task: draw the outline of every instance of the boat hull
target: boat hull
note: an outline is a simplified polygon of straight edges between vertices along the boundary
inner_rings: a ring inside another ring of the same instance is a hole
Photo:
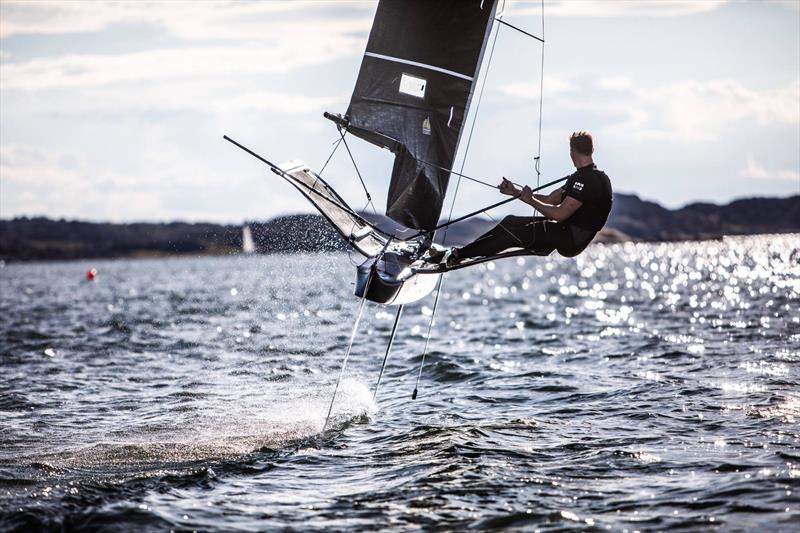
[[[355,295],[379,304],[394,305],[402,305],[416,301],[426,296],[434,289],[440,278],[441,274],[417,274],[410,269],[411,260],[406,256],[398,254],[387,253],[380,256],[370,257],[357,267]]]

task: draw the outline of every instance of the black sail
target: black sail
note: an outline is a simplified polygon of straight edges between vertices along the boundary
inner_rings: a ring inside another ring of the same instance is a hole
[[[409,228],[432,229],[438,222],[450,175],[454,159],[495,12],[496,0],[382,0],[378,6],[359,74],[347,113],[348,131],[368,141],[391,150],[396,154],[389,188],[386,215]]]

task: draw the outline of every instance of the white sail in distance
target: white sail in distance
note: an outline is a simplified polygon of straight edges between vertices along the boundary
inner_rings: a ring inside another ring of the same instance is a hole
[[[251,254],[255,253],[256,249],[251,230],[249,225],[244,225],[242,229],[242,253],[247,254]]]

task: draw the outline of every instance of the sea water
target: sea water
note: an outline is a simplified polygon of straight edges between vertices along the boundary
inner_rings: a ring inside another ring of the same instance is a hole
[[[512,527],[529,530],[800,530],[800,235],[747,237],[688,243],[594,245],[576,259],[531,257],[498,261],[446,275],[416,401],[411,398],[432,313],[433,295],[405,309],[376,403],[371,399],[396,309],[367,304],[327,432],[321,432],[359,301],[353,296],[354,259],[342,254],[213,257],[6,264],[0,270],[0,530],[72,529],[240,531]],[[83,279],[90,267],[99,270],[96,282]]]

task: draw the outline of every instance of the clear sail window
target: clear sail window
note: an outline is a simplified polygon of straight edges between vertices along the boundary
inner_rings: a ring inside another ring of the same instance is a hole
[[[425,79],[420,78],[403,73],[401,77],[399,92],[424,99],[425,89],[427,83]]]

